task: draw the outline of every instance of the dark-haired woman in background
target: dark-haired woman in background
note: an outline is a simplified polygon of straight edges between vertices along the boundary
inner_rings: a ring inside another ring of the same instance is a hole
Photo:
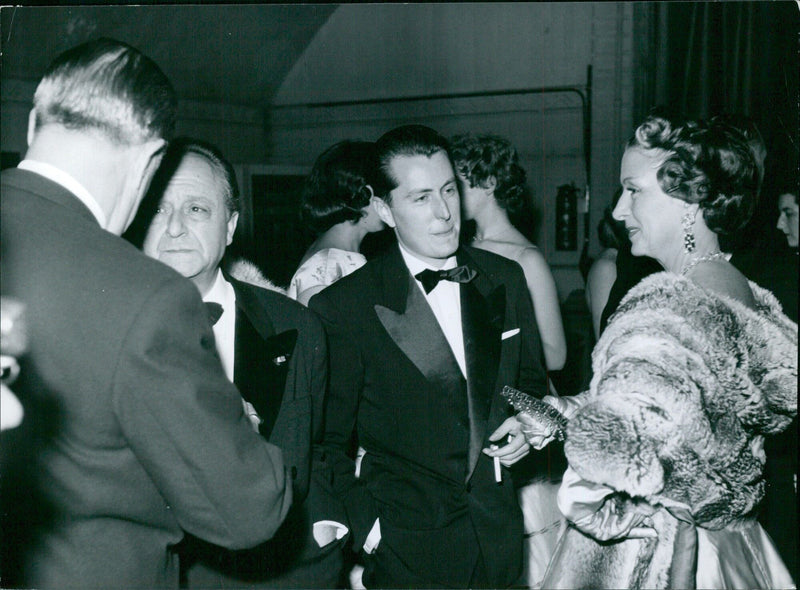
[[[318,157],[302,193],[302,207],[303,219],[318,236],[304,255],[297,270],[291,280],[287,294],[306,306],[313,295],[365,264],[367,259],[358,251],[366,234],[382,230],[384,225],[371,205],[372,190],[367,183],[367,173],[374,160],[373,144],[369,142],[351,141],[342,141],[330,147]]]
[[[621,189],[613,197],[611,205],[606,207],[597,228],[598,238],[603,249],[590,267],[586,280],[585,294],[586,302],[591,314],[595,340],[599,338],[602,313],[609,299],[609,295],[617,277],[617,258],[620,251],[630,247],[623,222],[613,219],[612,212],[621,194]]]
[[[509,218],[526,206],[526,173],[519,164],[517,152],[507,140],[498,136],[465,134],[453,137],[451,141],[451,154],[459,182],[463,212],[466,219],[473,219],[476,224],[476,232],[472,246],[490,251],[518,262],[523,269],[533,303],[537,325],[542,342],[547,369],[551,371],[561,370],[566,360],[567,349],[556,285],[548,265],[540,250],[513,225]]]
[[[755,519],[764,491],[764,438],[785,430],[797,412],[797,325],[784,314],[774,295],[744,277],[719,249],[719,236],[739,232],[755,208],[759,182],[758,164],[742,133],[724,122],[674,124],[662,118],[650,117],[636,131],[622,158],[620,178],[624,190],[613,216],[625,222],[634,255],[655,257],[666,270],[644,279],[625,296],[593,351],[593,378],[589,391],[573,398],[547,398],[569,418],[565,450],[569,464],[558,497],[559,507],[571,523],[560,543],[544,581],[544,587],[649,588],[787,588],[795,586],[770,539]],[[521,413],[527,437],[538,446],[549,433],[532,415]]]

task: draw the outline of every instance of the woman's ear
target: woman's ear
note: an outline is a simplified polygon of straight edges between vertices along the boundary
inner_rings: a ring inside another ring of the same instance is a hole
[[[490,176],[482,185],[491,195],[496,188],[497,181],[495,176]]]

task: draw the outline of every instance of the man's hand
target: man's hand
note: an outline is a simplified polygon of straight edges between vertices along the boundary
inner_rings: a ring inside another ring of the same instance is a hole
[[[521,425],[516,417],[510,417],[503,422],[489,437],[490,442],[497,442],[508,439],[508,443],[496,448],[487,448],[483,449],[484,453],[491,457],[497,457],[502,465],[509,467],[524,457],[529,453],[531,448],[521,430]]]

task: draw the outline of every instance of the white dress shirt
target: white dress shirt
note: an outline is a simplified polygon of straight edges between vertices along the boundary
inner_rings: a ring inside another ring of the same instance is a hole
[[[222,314],[213,327],[217,351],[226,375],[230,381],[234,381],[236,304],[236,296],[232,285],[223,276],[219,269],[211,289],[203,297],[203,302],[214,302],[220,304],[223,309]],[[246,414],[252,423],[254,430],[258,431],[258,427],[262,421],[252,404],[243,399],[243,406]]]
[[[219,319],[213,327],[217,350],[227,377],[232,383],[234,376],[235,311],[236,296],[233,287],[223,276],[219,269],[213,284],[209,291],[203,295],[203,302],[215,302],[222,306],[223,312]]]
[[[466,378],[466,366],[461,313],[460,283],[447,280],[440,281],[427,295],[421,282],[415,279],[416,283],[428,302],[438,323],[444,334],[456,359],[463,376]],[[413,276],[426,269],[437,270],[448,270],[457,267],[457,261],[455,256],[448,258],[443,266],[437,269],[422,261],[400,245],[400,251],[407,267]]]
[[[82,184],[69,174],[58,168],[47,163],[26,159],[18,164],[17,168],[33,172],[38,174],[60,185],[69,191],[81,201],[91,212],[103,229],[107,229],[107,220],[104,212],[96,200]]]

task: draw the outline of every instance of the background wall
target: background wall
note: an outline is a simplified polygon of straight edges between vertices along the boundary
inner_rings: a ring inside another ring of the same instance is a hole
[[[324,148],[343,138],[374,139],[393,126],[412,121],[431,125],[446,135],[467,131],[496,133],[507,136],[518,148],[529,177],[539,224],[531,232],[552,266],[562,298],[583,285],[577,266],[584,229],[579,222],[577,249],[559,252],[555,243],[555,198],[560,185],[575,183],[583,197],[587,176],[591,175],[590,230],[592,255],[597,249],[594,227],[616,186],[622,144],[632,130],[633,59],[632,54],[632,4],[611,2],[567,3],[361,4],[318,6],[160,6],[3,9],[3,47],[0,137],[3,151],[24,154],[27,117],[34,88],[46,64],[63,49],[89,38],[107,34],[135,45],[158,62],[176,86],[180,99],[178,132],[214,142],[239,169],[245,196],[256,208],[266,196],[253,193],[250,175],[302,175]],[[299,106],[312,103],[569,86],[586,90],[588,66],[592,66],[591,169],[586,174],[581,99],[575,92],[334,107]],[[287,207],[274,209],[269,226],[256,227],[256,216],[241,220],[269,270],[269,258],[275,258],[275,242],[287,238],[280,232],[282,220],[291,220],[298,195],[293,187],[280,194]]]
[[[206,139],[216,144],[230,160],[237,163],[265,161],[266,141],[264,130],[264,114],[262,109],[237,105],[228,105],[220,103],[184,99],[179,102],[179,113],[176,132],[181,135],[189,135]],[[18,152],[23,156],[27,148],[26,138],[28,117],[37,82],[25,80],[3,78],[0,96],[0,143],[3,152]]]
[[[591,156],[592,189],[590,235],[596,250],[594,226],[618,183],[618,165],[622,145],[632,129],[632,7],[625,3],[519,3],[515,4],[348,5],[339,7],[322,27],[287,76],[275,97],[277,108],[270,111],[268,121],[268,150],[270,162],[311,165],[315,156],[332,143],[347,138],[373,139],[396,125],[411,122],[428,124],[446,135],[464,132],[492,132],[508,137],[518,149],[528,174],[540,225],[534,233],[552,268],[562,297],[583,284],[577,269],[580,241],[575,251],[558,251],[555,242],[555,199],[559,185],[574,183],[583,191],[587,181],[583,144],[583,121],[580,97],[573,92],[435,100],[349,106],[296,106],[311,103],[410,97],[422,95],[485,92],[544,87],[587,86],[587,68],[592,65]],[[579,238],[585,231],[579,223]]]

